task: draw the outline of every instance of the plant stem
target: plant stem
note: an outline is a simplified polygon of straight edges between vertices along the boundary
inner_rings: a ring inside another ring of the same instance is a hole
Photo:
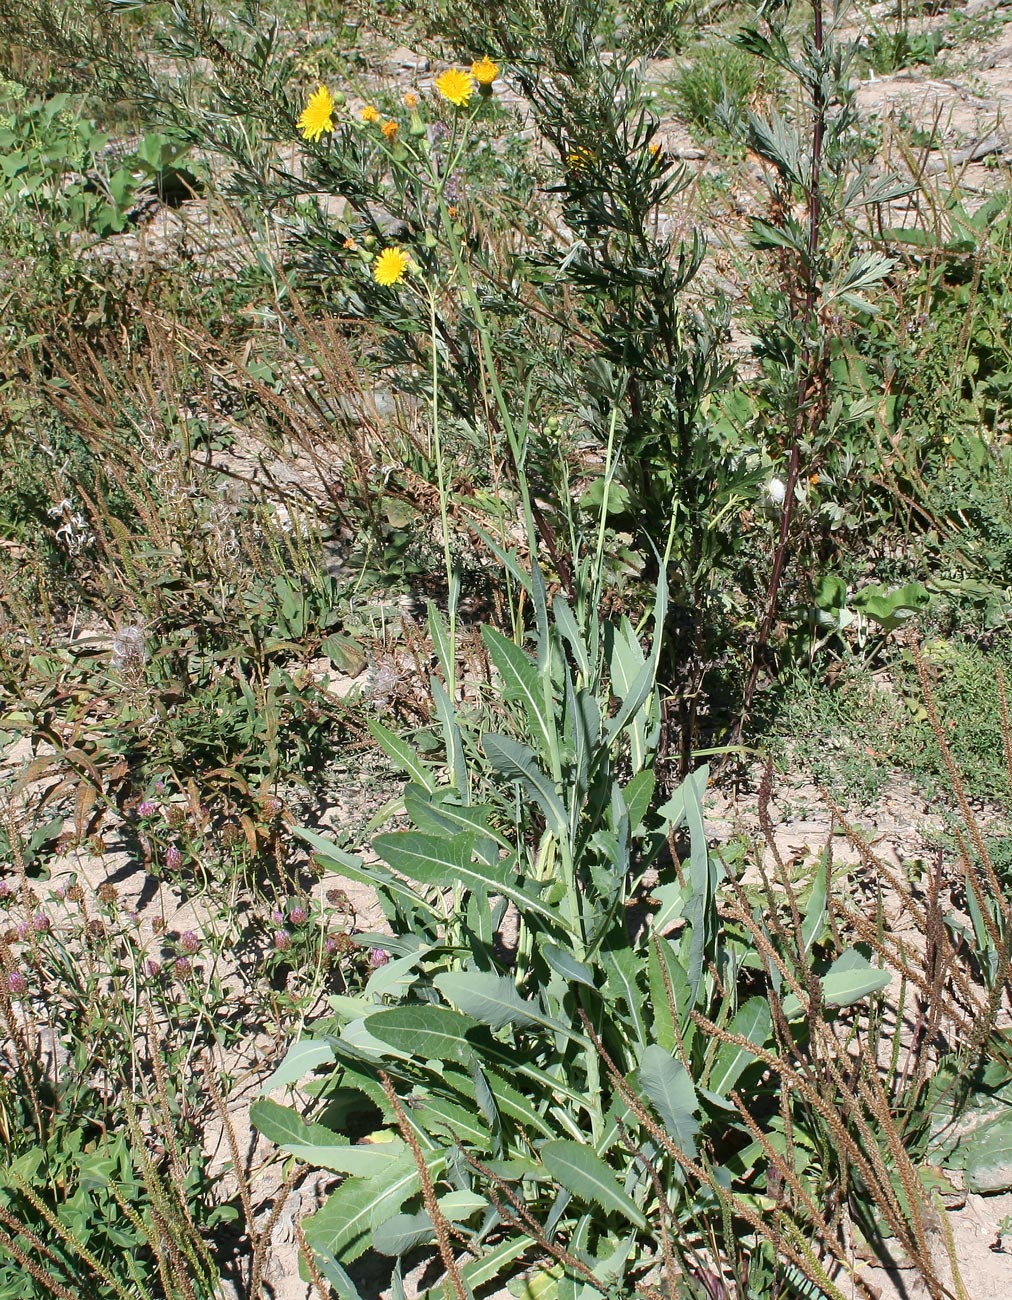
[[[456,654],[456,601],[452,598],[453,584],[453,564],[450,546],[450,534],[447,501],[447,490],[444,470],[438,398],[439,390],[439,358],[435,295],[433,289],[426,284],[430,315],[430,333],[432,360],[431,387],[431,417],[444,557],[448,596],[448,631],[450,646],[449,662],[445,665],[448,678],[447,689],[450,700],[455,700]]]

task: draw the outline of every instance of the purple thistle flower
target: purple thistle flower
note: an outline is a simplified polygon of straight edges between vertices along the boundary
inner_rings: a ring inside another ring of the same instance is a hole
[[[389,961],[389,955],[385,950],[377,948],[371,948],[369,954],[369,964],[373,969],[377,969],[386,965]]]
[[[270,920],[275,925],[281,925],[284,921],[284,914],[280,909],[276,908],[270,912]]]
[[[18,941],[22,941],[26,939],[31,929],[29,922],[22,920],[16,925],[16,933]]]
[[[144,800],[139,803],[136,810],[138,815],[143,818],[154,816],[158,811],[158,805],[154,801],[148,800]]]
[[[302,903],[297,903],[289,909],[289,921],[294,925],[298,926],[304,924],[308,918],[308,910]]]
[[[150,958],[145,961],[144,969],[147,975],[153,978],[158,976],[161,971],[161,965],[157,960]]]
[[[13,970],[8,973],[6,982],[8,991],[12,996],[19,997],[23,996],[28,990],[28,984],[24,975],[19,970]]]
[[[192,964],[187,957],[179,957],[174,963],[174,973],[179,980],[184,980],[190,978],[193,972]]]
[[[291,947],[291,937],[286,931],[280,930],[276,930],[273,934],[273,944],[276,951],[283,952],[288,951]]]
[[[200,938],[198,934],[190,929],[181,934],[180,943],[185,953],[192,955],[196,953],[200,947]]]
[[[329,935],[324,942],[324,951],[329,955],[333,955],[338,951],[339,945],[335,936]]]
[[[183,857],[179,848],[175,845],[170,845],[167,849],[165,855],[165,865],[167,869],[174,871],[179,869],[182,865]]]
[[[32,927],[36,933],[41,934],[48,933],[52,927],[50,919],[46,914],[40,911],[34,914],[32,918]]]

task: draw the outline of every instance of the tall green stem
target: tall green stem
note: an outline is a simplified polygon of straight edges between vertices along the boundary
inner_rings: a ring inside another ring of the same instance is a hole
[[[447,615],[449,639],[451,650],[448,663],[444,666],[447,674],[447,690],[451,701],[455,700],[456,658],[456,601],[452,598],[453,586],[453,564],[450,543],[450,534],[448,512],[448,495],[443,462],[439,404],[439,358],[435,295],[431,286],[425,285],[429,304],[431,359],[431,417],[434,453],[436,465],[441,528],[448,597]]]

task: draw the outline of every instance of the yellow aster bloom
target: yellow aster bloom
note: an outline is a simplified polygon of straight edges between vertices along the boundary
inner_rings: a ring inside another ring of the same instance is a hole
[[[366,105],[361,112],[361,117],[364,122],[369,123],[374,123],[380,119],[380,114],[376,108],[372,105]]]
[[[333,132],[334,128],[333,114],[334,110],[334,101],[328,89],[322,85],[308,98],[306,106],[297,123],[298,128],[305,139],[316,142],[322,134]]]
[[[378,256],[373,268],[373,277],[376,283],[386,287],[391,286],[402,280],[408,267],[409,259],[402,249],[398,247],[384,249]]]
[[[388,120],[382,123],[381,130],[385,137],[390,141],[397,134],[399,127],[397,122],[393,120]]]
[[[435,80],[435,88],[443,98],[458,107],[466,106],[475,88],[475,82],[470,73],[462,69],[453,68],[446,71]]]
[[[412,92],[408,92],[403,97],[403,101],[405,105],[409,110],[413,110],[417,108],[419,103],[418,95]]]
[[[480,61],[471,64],[471,74],[480,87],[490,86],[496,79],[499,73],[499,68],[486,53]]]
[[[585,169],[591,165],[596,159],[594,154],[588,147],[578,147],[566,155],[566,163],[569,168],[574,171],[580,171]]]

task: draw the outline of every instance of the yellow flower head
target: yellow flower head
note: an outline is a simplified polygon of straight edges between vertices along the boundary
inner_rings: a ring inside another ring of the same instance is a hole
[[[594,154],[588,147],[578,147],[566,155],[566,164],[573,171],[580,171],[585,169],[591,165],[596,159]]]
[[[471,64],[471,74],[480,87],[488,87],[495,81],[499,73],[499,68],[486,53],[480,61]]]
[[[345,249],[351,251],[355,250],[358,246],[354,238],[349,237],[344,240],[342,246]]]
[[[372,105],[366,105],[361,112],[361,117],[364,122],[369,123],[373,123],[380,120],[380,114],[376,108]]]
[[[335,105],[331,94],[327,88],[322,85],[310,95],[305,108],[298,120],[297,125],[303,137],[310,141],[317,141],[322,134],[333,132],[334,128],[333,114]]]
[[[435,88],[443,98],[458,107],[466,107],[475,87],[475,82],[470,73],[462,69],[453,68],[446,71],[435,80]]]
[[[419,103],[418,95],[412,92],[408,92],[403,97],[403,101],[405,105],[409,110],[413,110],[417,108]]]
[[[378,256],[373,268],[373,278],[380,286],[391,286],[403,279],[409,263],[409,258],[400,247],[386,248]]]
[[[390,141],[397,134],[399,127],[398,123],[393,120],[387,120],[382,123],[381,130],[385,137]]]

